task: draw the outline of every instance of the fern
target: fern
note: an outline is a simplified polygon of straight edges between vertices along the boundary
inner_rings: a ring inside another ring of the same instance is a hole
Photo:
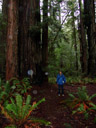
[[[3,83],[0,78],[0,103],[3,104],[6,102],[9,97],[10,92],[11,94],[10,85],[8,81],[5,82],[7,83]]]
[[[90,109],[88,110],[96,110],[96,105],[92,103],[89,104],[93,107],[88,108]]]
[[[73,99],[75,99],[75,96],[73,94],[69,93],[68,95]]]
[[[22,96],[18,94],[16,97],[16,103],[18,114],[21,118],[22,115],[22,109],[23,105],[22,107],[23,103]]]
[[[88,112],[93,109],[94,110],[96,110],[96,105],[92,103],[91,99],[95,97],[96,97],[96,94],[94,94],[91,96],[88,95],[86,88],[86,86],[82,86],[81,89],[79,86],[78,91],[76,94],[77,94],[76,97],[72,94],[69,94],[69,95],[72,99],[73,100],[72,103],[74,104],[73,107],[74,105],[73,109],[74,109],[72,113],[74,114],[77,113],[83,113],[86,120],[87,118],[88,120],[88,114],[89,116]],[[77,102],[74,102],[75,101]]]
[[[34,122],[38,122],[47,126],[48,125],[52,124],[51,123],[45,120],[36,118],[32,118],[30,119]]]
[[[20,94],[16,95],[16,104],[15,102],[11,97],[11,104],[7,104],[7,105],[5,109],[3,108],[2,110],[6,118],[10,118],[11,122],[15,125],[19,126],[25,122],[26,122],[32,111],[41,103],[45,101],[45,98],[44,98],[39,101],[34,105],[30,105],[31,100],[31,96],[29,95],[28,95],[25,103],[23,103],[23,99],[21,95]],[[2,109],[2,106],[1,107]]]
[[[82,101],[84,101],[88,100],[89,97],[87,93],[86,86],[82,86],[82,88],[79,87],[78,90],[77,94],[78,98]]]
[[[11,126],[7,126],[4,128],[17,128],[17,126],[12,125]]]
[[[15,117],[18,118],[17,109],[16,111],[15,106],[14,108],[12,104],[8,104],[6,108],[8,111],[7,111],[9,115],[13,118]],[[10,112],[11,110],[11,114]]]
[[[45,101],[45,98],[42,99],[35,104],[36,105],[32,105],[28,113],[25,117],[24,120],[26,120],[30,115],[33,110],[41,103]]]
[[[96,94],[93,94],[93,95],[89,97],[89,100],[94,99],[92,98],[96,97]]]
[[[24,118],[26,114],[27,113],[28,113],[30,107],[31,107],[30,103],[31,101],[31,97],[32,96],[28,95],[26,100],[26,104],[23,106],[22,111],[22,117]]]
[[[5,91],[5,92],[9,94],[10,92],[11,87],[10,86],[9,81],[6,81],[5,85],[4,83]]]

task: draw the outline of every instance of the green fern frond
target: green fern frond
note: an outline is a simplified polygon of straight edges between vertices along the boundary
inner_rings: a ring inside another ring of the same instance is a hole
[[[26,101],[26,105],[29,105],[31,101],[31,97],[32,96],[28,95]]]
[[[42,99],[35,104],[33,105],[32,106],[29,111],[25,118],[23,119],[25,120],[29,117],[31,113],[37,106],[43,102],[45,102],[45,98]]]
[[[77,98],[73,95],[74,94],[69,93],[68,95],[73,99]]]
[[[17,107],[13,99],[11,97],[11,104],[7,104],[6,108],[9,114],[11,114],[12,117],[17,116],[15,117],[18,118],[18,112]],[[13,113],[13,114],[10,113],[14,112]],[[14,116],[12,116],[12,115],[13,115]]]
[[[6,112],[4,108],[0,103],[0,107],[2,112],[5,116],[5,117],[11,121],[13,124],[13,118],[10,118],[12,117],[8,114],[7,110]]]
[[[31,100],[31,96],[29,95],[28,94],[26,101],[26,102],[22,109],[22,118],[26,118],[25,117],[28,113],[31,106],[30,104]]]
[[[11,104],[7,104],[6,109],[6,111],[1,105],[0,107],[2,110],[6,118],[10,119],[11,123],[17,126],[19,126],[23,124],[28,118],[30,115],[32,111],[33,110],[41,103],[45,101],[45,98],[44,98],[39,101],[34,105],[30,105],[31,97],[32,96],[28,95],[25,103],[23,105],[23,99],[21,95],[17,94],[15,98],[16,98],[16,103],[11,97]],[[41,120],[37,120],[37,122],[41,122],[40,121],[44,124],[44,123],[49,124],[48,122],[45,122]]]
[[[31,118],[32,121],[36,123],[37,122],[41,124],[47,125],[51,125],[51,122],[46,121],[46,120],[35,118]]]
[[[22,119],[25,118],[26,118],[26,116],[28,113],[30,109],[31,105],[24,105],[22,109]]]
[[[93,94],[93,95],[89,97],[89,100],[94,99],[92,98],[96,97],[96,94]]]
[[[37,106],[43,102],[45,102],[45,98],[42,99],[32,106],[32,110],[36,108]]]
[[[20,116],[21,118],[22,114],[22,110],[23,100],[21,95],[19,93],[16,97],[16,102],[18,113]]]
[[[16,118],[18,118],[18,114],[16,110],[13,106],[12,104],[8,104],[6,107],[8,113],[13,119],[15,115]]]
[[[9,82],[10,81],[6,81],[6,82],[4,86],[5,90],[3,90],[7,93],[9,93],[11,88]]]
[[[11,126],[7,126],[4,128],[17,128],[17,126],[13,125],[9,125]]]

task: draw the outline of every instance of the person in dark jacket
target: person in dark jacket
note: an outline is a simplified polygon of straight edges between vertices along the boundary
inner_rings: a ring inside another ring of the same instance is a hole
[[[60,91],[62,91],[62,96],[64,96],[64,87],[63,86],[66,81],[66,79],[62,72],[60,71],[58,75],[57,76],[57,82],[56,80],[58,87],[58,96],[60,96]]]

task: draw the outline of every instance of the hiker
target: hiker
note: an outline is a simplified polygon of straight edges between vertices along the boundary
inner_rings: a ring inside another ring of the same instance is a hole
[[[60,96],[60,91],[62,91],[62,96],[64,96],[64,87],[63,86],[66,81],[66,79],[62,72],[60,71],[58,75],[57,74],[57,79],[58,91],[58,96]]]

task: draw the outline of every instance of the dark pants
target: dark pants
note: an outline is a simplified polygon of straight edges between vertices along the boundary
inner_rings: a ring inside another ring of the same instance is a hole
[[[64,94],[64,90],[63,85],[58,85],[58,93],[59,95],[61,90],[63,95]]]

